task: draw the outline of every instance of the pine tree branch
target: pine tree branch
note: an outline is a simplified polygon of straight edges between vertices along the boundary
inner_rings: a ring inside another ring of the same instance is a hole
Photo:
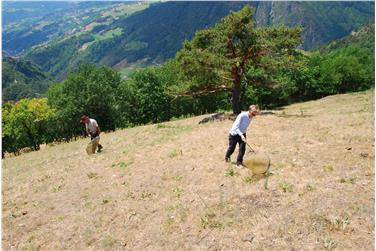
[[[191,90],[183,92],[171,92],[167,94],[176,97],[195,97],[207,95],[215,93],[227,91],[231,91],[232,89],[232,88],[225,85],[220,85],[222,86],[209,86],[203,89],[202,89],[195,91]]]

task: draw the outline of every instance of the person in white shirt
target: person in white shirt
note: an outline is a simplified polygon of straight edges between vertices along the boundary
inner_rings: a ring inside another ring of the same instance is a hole
[[[95,139],[98,140],[98,152],[102,152],[101,151],[103,147],[99,142],[100,128],[96,120],[91,118],[88,117],[90,116],[84,115],[81,118],[80,122],[85,124],[86,131],[86,135],[91,137],[91,140]]]
[[[249,105],[249,111],[243,112],[238,115],[231,128],[229,132],[229,146],[226,152],[225,157],[225,162],[230,162],[230,158],[235,149],[237,142],[239,145],[239,152],[237,157],[237,161],[236,163],[238,168],[243,168],[243,157],[245,153],[246,147],[246,131],[252,120],[252,118],[259,114],[259,109],[257,105]]]

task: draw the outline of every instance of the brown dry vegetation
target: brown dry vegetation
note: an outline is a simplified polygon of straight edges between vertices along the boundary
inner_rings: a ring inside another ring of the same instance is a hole
[[[248,130],[248,141],[256,151],[267,153],[272,161],[269,178],[253,179],[248,169],[239,170],[223,161],[224,154],[227,146],[227,134],[232,122],[228,120],[197,124],[204,116],[116,131],[102,136],[104,152],[89,156],[84,152],[88,139],[44,148],[38,151],[3,160],[2,190],[3,194],[2,228],[2,250],[231,250],[374,250],[374,91],[360,93],[332,96],[315,101],[291,105],[270,114],[256,117]],[[237,150],[232,157],[236,158]]]

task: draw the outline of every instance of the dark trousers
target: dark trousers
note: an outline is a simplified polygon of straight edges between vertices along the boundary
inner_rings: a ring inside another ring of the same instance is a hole
[[[246,148],[246,144],[241,138],[238,134],[234,136],[230,134],[229,137],[229,146],[226,153],[225,158],[228,159],[230,158],[236,147],[236,144],[239,143],[239,152],[237,158],[237,164],[242,164],[243,162],[243,157],[245,153]],[[242,134],[244,135],[245,138],[246,136],[246,134]]]
[[[94,134],[90,134],[91,140],[92,140],[98,136],[98,134],[96,133]],[[102,145],[98,143],[98,146],[100,149],[104,147]]]

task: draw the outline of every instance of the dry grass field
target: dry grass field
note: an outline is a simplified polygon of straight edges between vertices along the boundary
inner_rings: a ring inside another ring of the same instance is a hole
[[[228,131],[232,124],[231,120],[218,120],[203,124],[197,123],[209,115],[132,128],[102,135],[103,152],[89,156],[84,152],[89,139],[83,139],[70,143],[46,147],[37,152],[26,153],[19,156],[4,159],[2,163],[2,250],[374,250],[374,187],[374,91],[360,93],[331,96],[319,100],[291,105],[256,117],[247,131],[248,141],[255,151],[267,154],[271,160],[270,173],[265,177],[254,177],[249,169],[239,169],[223,161],[228,142]],[[231,159],[236,158],[238,147]],[[252,154],[247,153],[246,158],[252,158]]]

